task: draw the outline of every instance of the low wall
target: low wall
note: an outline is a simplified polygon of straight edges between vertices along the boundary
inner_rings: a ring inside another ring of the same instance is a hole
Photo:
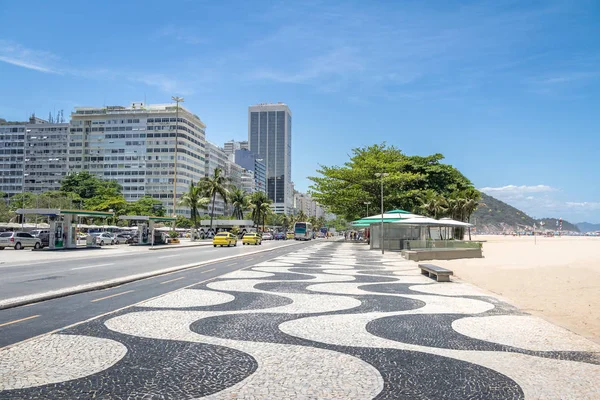
[[[401,254],[405,259],[413,261],[438,260],[447,260],[467,258],[482,258],[482,248],[470,249],[455,248],[457,249],[433,249],[411,250],[402,250]]]

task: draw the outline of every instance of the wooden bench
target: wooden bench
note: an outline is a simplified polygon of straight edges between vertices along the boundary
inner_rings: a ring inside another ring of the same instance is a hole
[[[419,268],[421,269],[421,274],[426,275],[433,278],[434,276],[438,282],[450,282],[449,275],[453,275],[453,271],[431,264],[419,264]]]

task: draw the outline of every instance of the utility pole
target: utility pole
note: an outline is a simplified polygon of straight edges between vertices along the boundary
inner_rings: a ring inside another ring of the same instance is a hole
[[[175,142],[174,168],[173,196],[173,217],[177,217],[176,211],[177,195],[177,180],[178,142],[178,125],[179,103],[184,102],[184,98],[176,96],[172,96],[172,100],[176,102],[177,106],[176,107],[176,119]],[[175,221],[174,224],[175,227]]]
[[[383,178],[389,176],[389,173],[375,173],[375,177],[381,178],[381,232],[380,236],[381,246],[381,250],[382,256],[384,253],[384,204],[383,193],[384,195],[383,188]]]
[[[365,201],[364,203],[366,206],[366,215],[367,213],[366,217],[369,217],[369,205],[372,203],[369,201]]]

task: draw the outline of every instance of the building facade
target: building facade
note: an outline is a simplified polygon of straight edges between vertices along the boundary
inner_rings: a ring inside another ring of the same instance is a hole
[[[229,170],[228,164],[229,162],[228,156],[225,152],[224,149],[211,142],[206,142],[205,167],[205,176],[213,176],[215,171],[217,168],[221,169],[223,176],[227,177]],[[215,199],[214,210],[214,215],[219,216],[225,215],[226,209],[225,201],[218,194]],[[204,212],[208,214],[211,212],[212,206],[212,200],[210,205]]]
[[[68,174],[68,157],[69,123],[50,123],[38,120],[36,123],[27,125],[25,135],[24,191],[36,194],[41,194],[47,191],[56,191],[60,190],[62,179]]]
[[[68,156],[68,123],[51,123],[33,116],[26,122],[0,125],[0,191],[6,193],[9,197],[22,192],[28,192],[40,194],[46,191],[60,190],[61,180],[68,172],[67,160]]]
[[[249,150],[249,145],[248,141],[240,141],[230,140],[232,141],[225,142],[223,147],[226,154],[230,155],[234,154],[236,150],[240,150],[242,149]]]
[[[163,202],[168,214],[173,216],[175,207],[178,214],[189,216],[189,210],[179,206],[174,207],[174,193],[175,171],[177,176],[176,181],[177,202],[188,189],[191,182],[196,182],[205,176],[205,125],[198,117],[182,106],[178,110],[176,104],[147,105],[143,103],[133,103],[128,107],[119,106],[97,107],[77,107],[71,116],[69,144],[69,169],[74,172],[86,170],[104,179],[117,181],[123,188],[123,193],[126,201],[133,201],[148,195]]]
[[[248,150],[244,149],[240,149],[235,151],[234,157],[235,163],[241,166],[244,170],[251,171],[253,174],[254,184],[251,191],[247,191],[251,193],[258,191],[266,192],[266,167],[263,159],[257,157],[255,154]]]
[[[319,205],[317,201],[313,200],[311,197],[304,193],[296,192],[294,195],[294,204],[297,215],[302,212],[308,217],[315,217],[317,218],[325,216],[325,212],[323,208]]]
[[[250,106],[248,110],[248,135],[250,151],[263,160],[266,167],[267,193],[269,197],[273,202],[273,210],[278,214],[290,214],[293,206],[293,195],[291,189],[291,159],[292,129],[292,113],[286,104],[278,103],[276,104],[262,104]]]

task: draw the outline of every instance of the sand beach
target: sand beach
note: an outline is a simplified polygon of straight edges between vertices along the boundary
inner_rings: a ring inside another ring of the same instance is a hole
[[[477,235],[472,240],[484,240],[484,258],[446,261],[435,261],[436,264],[452,269],[457,277],[503,297],[509,302],[528,312],[600,343],[600,237],[537,237],[537,245],[533,237],[491,236]]]

